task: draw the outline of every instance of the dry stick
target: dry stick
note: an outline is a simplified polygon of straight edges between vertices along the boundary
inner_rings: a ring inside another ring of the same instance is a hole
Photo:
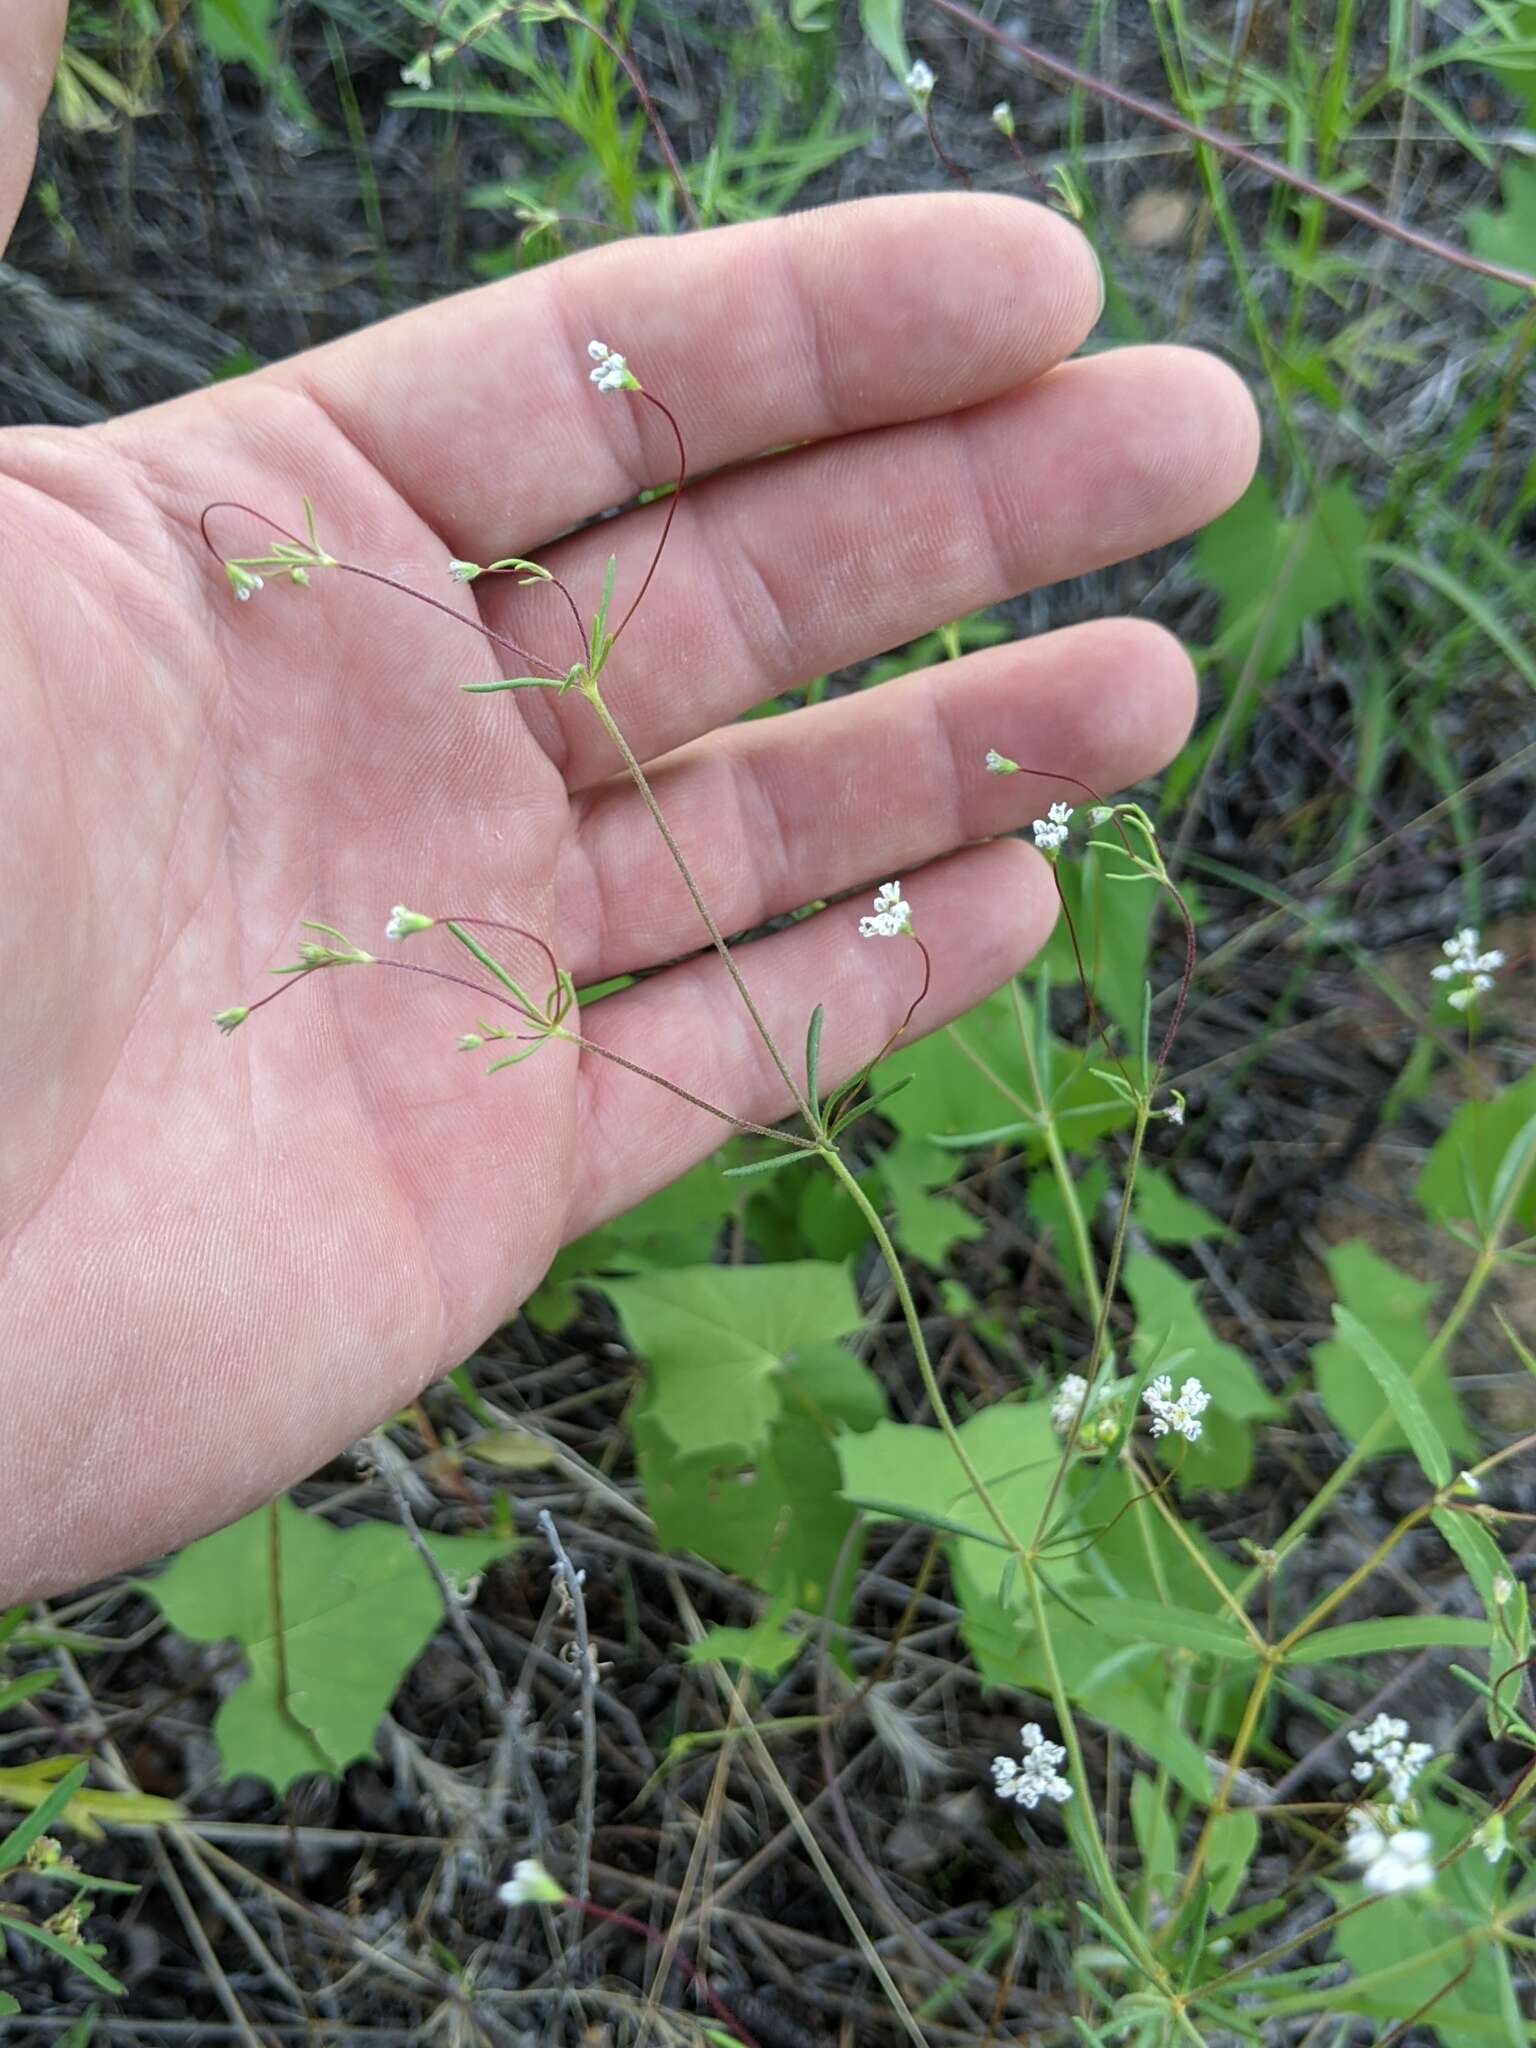
[[[577,1811],[577,1851],[574,1888],[579,1901],[585,1901],[589,1888],[596,1791],[596,1671],[583,1592],[584,1575],[575,1569],[559,1535],[552,1515],[546,1508],[539,1513],[538,1522],[553,1552],[556,1581],[563,1590],[561,1604],[567,1609],[572,1625],[580,1694],[581,1775]]]
[[[1281,183],[1443,263],[1536,294],[1536,275],[1479,259],[1436,237],[1428,235],[1313,180],[1245,146],[1235,138],[1191,122],[1161,104],[1117,87],[994,26],[959,0],[929,0],[932,5],[975,32],[986,37],[1050,77],[1112,103],[1248,166],[1274,182]]]

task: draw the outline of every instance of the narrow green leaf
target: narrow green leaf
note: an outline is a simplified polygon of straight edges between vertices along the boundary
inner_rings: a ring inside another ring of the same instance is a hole
[[[8,1711],[29,1697],[56,1682],[56,1673],[46,1668],[31,1672],[0,1686],[0,1712]]]
[[[793,1148],[767,1159],[724,1168],[723,1175],[728,1178],[741,1178],[777,1171],[784,1167],[817,1158],[819,1154],[814,1148]]]
[[[560,689],[564,687],[564,678],[519,677],[501,680],[466,684],[459,686],[463,692],[473,694],[487,694],[532,687]]]
[[[0,1911],[0,1925],[11,1929],[62,1959],[99,1988],[118,1996],[126,1995],[126,1988],[95,1959],[102,1951],[100,1944],[71,1944],[42,1926],[16,1918],[8,1911]]]
[[[904,35],[904,0],[860,0],[860,19],[865,35],[898,78],[904,81],[910,68],[911,61]]]
[[[593,620],[589,643],[589,669],[594,678],[602,666],[607,644],[607,622],[615,585],[617,564],[615,555],[610,554],[607,562],[601,599]]]
[[[1192,1610],[1137,1601],[1087,1599],[1081,1603],[1086,1618],[1109,1640],[1179,1648],[1238,1662],[1253,1662],[1256,1654],[1253,1643],[1232,1626]]]
[[[49,1794],[0,1844],[0,1872],[12,1869],[21,1862],[34,1842],[47,1832],[53,1821],[61,1815],[88,1775],[88,1762],[82,1761],[61,1778]]]
[[[819,1056],[824,1020],[824,1007],[818,1003],[812,1013],[807,1033],[806,1061],[808,1100],[814,1106],[819,1096]]]
[[[1334,1304],[1333,1319],[1341,1338],[1370,1370],[1402,1428],[1426,1476],[1438,1487],[1448,1484],[1454,1470],[1449,1450],[1407,1374],[1374,1333],[1341,1304]]]
[[[1432,1647],[1479,1647],[1487,1642],[1487,1623],[1475,1617],[1436,1615],[1382,1617],[1317,1631],[1287,1653],[1286,1664],[1307,1665],[1391,1651]]]

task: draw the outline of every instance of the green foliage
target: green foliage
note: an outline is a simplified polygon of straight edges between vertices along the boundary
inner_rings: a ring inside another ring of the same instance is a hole
[[[1468,239],[1476,254],[1487,261],[1530,273],[1536,272],[1536,166],[1513,159],[1500,166],[1501,206],[1497,209],[1473,209],[1466,220]],[[1483,282],[1490,304],[1500,310],[1513,310],[1521,305],[1525,296],[1516,286],[1485,278]],[[1532,98],[1536,100],[1536,67],[1523,74],[1533,88]]]
[[[199,30],[212,53],[223,62],[244,62],[268,83],[276,77],[278,71],[275,37],[277,0],[194,0]]]
[[[1432,1221],[1447,1225],[1469,1222],[1486,1229],[1501,1196],[1509,1196],[1511,1217],[1524,1233],[1536,1230],[1536,1161],[1529,1152],[1527,1132],[1536,1116],[1536,1070],[1488,1100],[1476,1099],[1463,1105],[1431,1151],[1418,1180],[1416,1192],[1421,1207]]]
[[[396,1690],[443,1618],[439,1590],[402,1529],[376,1522],[339,1530],[284,1499],[186,1548],[162,1575],[141,1585],[180,1634],[199,1641],[235,1640],[245,1656],[249,1675],[221,1704],[213,1724],[224,1776],[264,1777],[278,1791],[309,1772],[338,1776],[349,1763],[373,1753],[375,1729]],[[449,1582],[465,1587],[510,1547],[501,1536],[428,1536],[424,1538]]]
[[[792,1265],[692,1267],[604,1283],[632,1346],[648,1367],[648,1417],[683,1458],[703,1453],[752,1455],[762,1447],[784,1402],[784,1371],[807,1349],[826,1344],[859,1328],[863,1320],[847,1269],[832,1263],[800,1262]]]
[[[1226,1234],[1220,1221],[1181,1192],[1169,1171],[1143,1161],[1137,1173],[1133,1204],[1136,1223],[1153,1242],[1167,1247],[1186,1247],[1193,1243],[1218,1239]]]
[[[1351,486],[1341,480],[1325,487],[1315,502],[1294,518],[1281,517],[1270,482],[1260,475],[1237,504],[1203,530],[1196,543],[1195,557],[1200,573],[1221,597],[1217,651],[1234,676],[1251,660],[1261,682],[1277,677],[1295,657],[1305,621],[1325,616],[1342,603],[1364,601],[1362,555],[1369,524]]]
[[[1430,1349],[1426,1312],[1437,1291],[1433,1285],[1415,1280],[1378,1256],[1361,1240],[1352,1240],[1329,1251],[1326,1264],[1340,1304],[1405,1373],[1414,1373]],[[1337,1337],[1315,1347],[1311,1361],[1316,1387],[1332,1422],[1349,1441],[1356,1442],[1387,1419],[1372,1441],[1375,1456],[1409,1449],[1409,1439],[1377,1376],[1362,1371],[1360,1356]],[[1417,1395],[1440,1438],[1457,1454],[1468,1454],[1472,1445],[1443,1359],[1436,1360],[1429,1374],[1414,1376]]]
[[[851,1353],[834,1344],[813,1345],[775,1375],[779,1402],[774,1420],[748,1460],[721,1447],[686,1456],[654,1416],[649,1393],[634,1420],[633,1435],[646,1500],[663,1545],[691,1550],[743,1578],[775,1601],[774,1617],[796,1608],[817,1616],[826,1609],[833,1571],[855,1517],[838,1495],[839,1465],[833,1446],[859,1441],[855,1433],[880,1423],[886,1408],[878,1382]],[[716,1655],[741,1658],[758,1668],[765,1649],[779,1650],[772,1638],[777,1622],[766,1617],[747,1643],[715,1633]],[[852,1569],[845,1574],[833,1612],[836,1619],[846,1616],[853,1585]]]
[[[1125,1263],[1125,1287],[1135,1307],[1137,1320],[1132,1350],[1138,1370],[1148,1374],[1169,1373],[1176,1382],[1191,1376],[1198,1378],[1212,1398],[1199,1441],[1187,1447],[1176,1437],[1163,1439],[1164,1457],[1179,1464],[1181,1486],[1230,1489],[1244,1484],[1251,1468],[1253,1452],[1251,1424],[1274,1416],[1279,1409],[1242,1353],[1215,1335],[1199,1306],[1197,1288],[1167,1263],[1151,1254],[1133,1252]]]

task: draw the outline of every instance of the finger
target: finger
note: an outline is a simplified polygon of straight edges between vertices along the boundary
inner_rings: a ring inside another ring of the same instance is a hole
[[[856,913],[843,906],[737,950],[737,962],[793,1073],[815,1004],[826,1009],[820,1068],[827,1089],[878,1052],[904,1017],[922,982],[922,956],[906,940],[860,940]],[[792,1110],[784,1085],[717,958],[712,955],[678,967],[594,1006],[581,1019],[586,1037],[744,1119],[770,1124]],[[932,991],[913,1022],[918,1037],[968,1010],[1023,966],[1048,936],[1057,906],[1052,878],[1041,857],[1015,840],[966,851],[917,874],[905,887],[916,925],[933,959]],[[574,1238],[668,1184],[730,1136],[730,1126],[596,1054],[581,1059],[578,1127],[586,1134],[566,1236]]]
[[[1197,698],[1191,665],[1176,639],[1150,622],[1119,619],[1085,624],[982,653],[807,710],[725,729],[659,763],[651,780],[664,814],[720,927],[734,933],[887,874],[902,875],[959,845],[1018,829],[1058,798],[1076,806],[1088,799],[1072,777],[1105,795],[1163,767],[1188,737]],[[583,799],[558,878],[561,931],[569,935],[572,971],[583,984],[674,959],[704,940],[697,912],[642,800],[629,782],[613,781]],[[983,766],[988,747],[1056,774],[992,777]]]
[[[0,253],[9,238],[32,172],[39,119],[50,92],[62,42],[68,0],[15,0],[0,10]]]
[[[649,760],[807,678],[870,656],[1003,598],[1127,558],[1202,526],[1242,493],[1258,456],[1255,412],[1243,383],[1219,361],[1194,351],[1162,347],[1119,351],[1063,365],[1032,386],[960,413],[806,450],[712,480],[684,498],[654,590],[633,620],[603,683],[609,704],[637,755]],[[606,778],[616,767],[613,749],[580,695],[523,694],[529,722],[576,789]],[[549,551],[543,559],[581,594],[597,589],[610,548],[622,562],[621,600],[638,585],[661,513],[647,507]],[[550,589],[496,583],[485,603],[489,623],[529,646],[563,624]]]
[[[528,551],[569,526],[675,475],[675,448],[665,423],[642,403],[594,392],[586,346],[595,335],[625,353],[644,382],[685,414],[691,462],[701,470],[777,447],[969,405],[1035,376],[1073,351],[1091,328],[1101,302],[1100,273],[1086,240],[1049,210],[995,196],[939,194],[871,200],[673,239],[623,241],[411,313],[227,388],[229,405],[260,404],[278,386],[309,396],[447,542],[454,554],[479,559]]]

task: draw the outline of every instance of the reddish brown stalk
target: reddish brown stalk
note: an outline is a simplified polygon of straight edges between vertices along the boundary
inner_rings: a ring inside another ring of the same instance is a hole
[[[644,598],[654,577],[669,537],[678,503],[687,480],[687,456],[681,429],[670,408],[648,391],[641,389],[637,394],[662,413],[671,428],[677,448],[679,467],[676,483],[671,493],[663,526],[652,560],[639,591],[612,637],[612,645],[616,645]]]
[[[1251,149],[1230,136],[1190,121],[1160,104],[1116,86],[1051,55],[988,22],[960,0],[930,0],[933,5],[974,32],[983,35],[1048,76],[1106,100],[1230,158],[1376,231],[1449,265],[1536,294],[1536,276],[1477,258],[1434,236],[1424,234]]]
[[[961,184],[964,189],[971,190],[973,180],[970,173],[953,159],[940,141],[934,119],[930,100],[924,107],[923,116],[930,143],[940,164],[949,176]]]
[[[515,655],[520,661],[546,670],[552,680],[562,678],[565,672],[520,646],[488,625],[480,617],[467,618],[452,606],[384,573],[341,560],[331,559],[327,566],[371,581],[415,599],[474,631]],[[239,501],[216,501],[205,508],[200,518],[200,527],[205,544],[220,563],[227,567],[229,558],[225,558],[209,536],[207,524],[210,514],[223,509],[233,509],[257,520],[301,549],[307,549],[311,543],[290,532],[268,516]]]
[[[1016,160],[1044,203],[1054,206],[1059,205],[1059,196],[1035,168],[1019,143],[1016,134],[1008,134],[1006,138]]]
[[[694,1107],[737,1129],[801,1150],[812,1151],[818,1149],[812,1142],[791,1133],[769,1127],[720,1108],[679,1085],[604,1046],[562,1026],[561,1037],[581,1050],[602,1058],[636,1076],[651,1082]],[[541,1034],[520,1034],[520,1042],[534,1042]]]
[[[640,1936],[660,1949],[669,1963],[677,1966],[702,1995],[717,2019],[730,2029],[743,2048],[760,2048],[760,2045],[713,1990],[702,1971],[687,1958],[673,1941],[637,1918],[619,1910],[601,1906],[592,1901],[568,1898],[565,1903],[574,1906],[582,1913]]]

